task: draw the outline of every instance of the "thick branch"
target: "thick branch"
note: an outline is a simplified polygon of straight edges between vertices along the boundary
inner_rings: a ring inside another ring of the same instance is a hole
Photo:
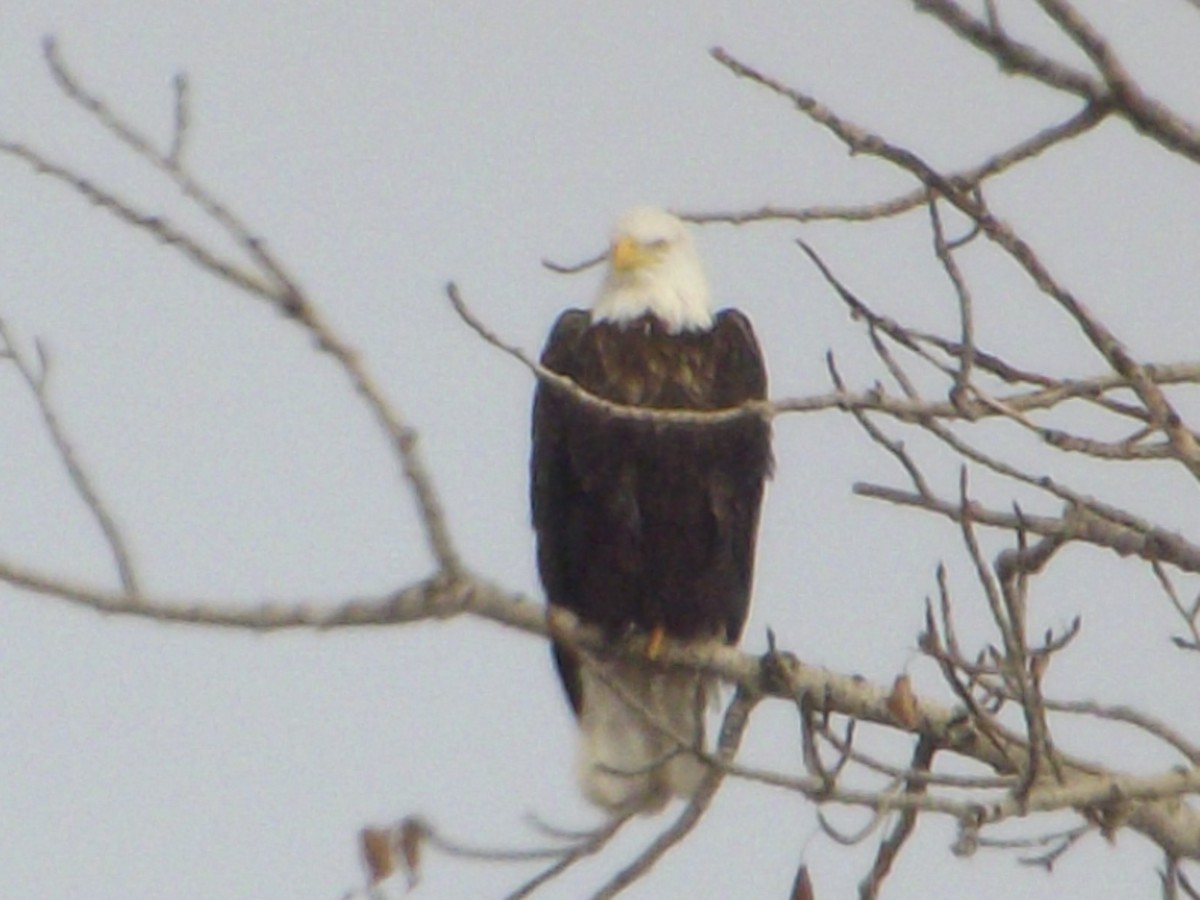
[[[378,598],[359,598],[331,606],[316,602],[268,602],[253,606],[218,605],[204,600],[159,600],[146,597],[132,598],[18,572],[0,562],[0,578],[17,586],[98,609],[172,621],[263,630],[392,625],[466,614],[502,624],[544,638],[552,636],[597,653],[620,653],[643,659],[642,647],[613,645],[599,629],[582,624],[566,610],[554,610],[549,619],[545,608],[488,581],[468,576],[452,581],[434,577]],[[981,733],[963,712],[928,701],[917,701],[907,722],[898,721],[889,703],[891,689],[803,664],[789,654],[771,654],[767,666],[762,659],[716,643],[690,644],[667,640],[658,657],[659,665],[692,668],[738,685],[752,696],[776,696],[798,703],[805,697],[816,698],[823,710],[929,737],[939,748],[970,757],[1005,775],[1028,764],[1028,747],[1017,735],[1000,730],[1001,743]],[[1109,774],[1100,766],[1061,755],[1064,784],[1036,784],[1022,803],[1011,797],[989,804],[910,794],[888,797],[867,791],[841,790],[825,793],[815,781],[799,787],[812,796],[879,809],[900,809],[911,805],[961,816],[978,809],[982,821],[996,821],[1032,811],[1069,808],[1120,808],[1122,819],[1160,843],[1177,857],[1200,859],[1200,814],[1175,799],[1179,793],[1200,791],[1200,768],[1141,778]],[[787,778],[773,781],[787,787]]]

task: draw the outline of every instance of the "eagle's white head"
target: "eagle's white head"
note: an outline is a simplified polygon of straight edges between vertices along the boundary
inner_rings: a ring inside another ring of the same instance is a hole
[[[629,211],[618,219],[612,235],[606,275],[592,311],[593,321],[628,322],[650,313],[662,320],[670,333],[710,329],[713,323],[713,313],[708,283],[693,243],[684,223],[674,215],[653,207],[641,207]]]

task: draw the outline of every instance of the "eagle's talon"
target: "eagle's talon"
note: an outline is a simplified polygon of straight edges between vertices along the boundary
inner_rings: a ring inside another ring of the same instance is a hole
[[[659,625],[654,627],[650,633],[648,638],[645,652],[647,657],[652,661],[656,661],[661,654],[665,638],[665,630],[663,626]]]

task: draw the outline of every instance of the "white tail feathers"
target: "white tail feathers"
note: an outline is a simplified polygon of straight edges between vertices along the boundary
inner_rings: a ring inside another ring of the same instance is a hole
[[[704,763],[679,746],[701,748],[704,741],[704,723],[711,696],[715,701],[715,685],[693,671],[653,669],[633,661],[618,660],[600,664],[597,672],[587,665],[581,668],[582,684],[581,738],[577,772],[584,795],[597,805],[618,813],[636,809],[648,812],[659,810],[672,796],[689,797],[695,793],[706,770]]]

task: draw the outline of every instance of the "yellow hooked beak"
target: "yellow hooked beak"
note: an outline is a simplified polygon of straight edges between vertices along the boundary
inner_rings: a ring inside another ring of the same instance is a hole
[[[621,237],[612,243],[610,250],[610,257],[611,265],[614,270],[623,272],[640,268],[654,261],[659,255],[654,248],[643,245],[628,237]]]

